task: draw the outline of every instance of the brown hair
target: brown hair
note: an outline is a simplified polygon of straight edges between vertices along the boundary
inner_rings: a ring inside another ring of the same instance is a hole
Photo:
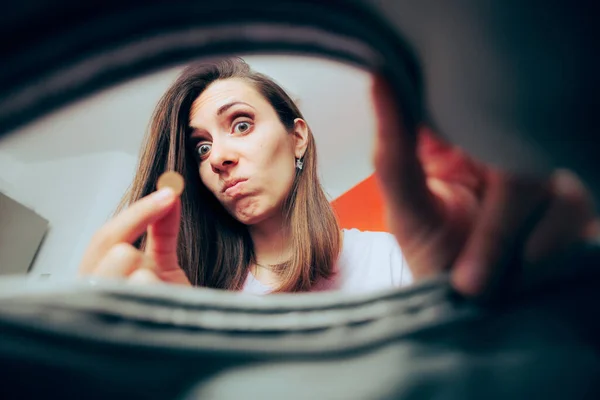
[[[143,146],[135,178],[117,211],[154,191],[158,176],[168,170],[174,170],[182,174],[186,182],[186,187],[181,197],[182,205],[178,252],[180,265],[194,285],[233,290],[242,288],[254,258],[253,246],[247,227],[230,216],[213,195],[202,183],[199,176],[197,158],[189,144],[189,114],[193,102],[214,81],[232,78],[241,78],[251,83],[270,103],[289,132],[294,128],[294,119],[304,117],[292,100],[281,87],[265,75],[255,72],[241,59],[234,58],[188,66],[163,96],[155,109]],[[278,269],[282,283],[275,291],[282,292],[308,291],[319,278],[331,278],[340,249],[340,230],[334,213],[319,183],[314,138],[309,128],[308,145],[303,159],[304,168],[297,173],[285,206],[291,234],[293,257]],[[138,248],[144,248],[145,234],[135,243]]]

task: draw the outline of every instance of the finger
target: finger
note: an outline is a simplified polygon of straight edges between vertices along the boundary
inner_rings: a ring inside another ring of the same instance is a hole
[[[180,227],[181,203],[180,199],[178,198],[167,214],[149,226],[146,247],[146,254],[153,259],[159,269],[163,270],[167,269],[177,268],[178,264],[177,253],[178,236]]]
[[[417,150],[424,172],[427,177],[455,184],[459,184],[466,187],[476,195],[480,195],[484,180],[484,173],[487,169],[484,165],[476,161],[456,146],[452,146],[435,134],[431,128],[427,126],[423,126],[419,132]]]
[[[451,277],[454,287],[463,294],[469,296],[477,296],[493,292],[496,285],[502,283],[508,268],[514,264],[515,258],[522,256],[525,242],[546,206],[549,195],[549,188],[539,182],[513,178],[490,170],[487,180],[489,185],[484,195],[482,207],[471,231],[463,250],[458,257],[452,270]]]
[[[148,226],[168,213],[169,210],[173,205],[176,196],[172,189],[166,188],[151,194],[134,203],[118,215],[107,222],[94,236],[86,252],[83,257],[80,267],[80,272],[84,274],[93,270],[97,264],[111,247],[118,243],[132,243],[146,231]]]
[[[377,124],[374,157],[374,163],[378,182],[388,210],[390,228],[395,235],[401,246],[421,231],[425,231],[440,223],[440,210],[436,199],[428,189],[423,169],[417,156],[416,141],[416,132],[408,132],[405,128],[402,120],[401,111],[385,80],[381,77],[375,77],[373,84],[372,94]]]
[[[162,283],[162,282],[158,277],[155,272],[150,269],[145,268],[141,268],[134,271],[130,276],[127,282],[131,284],[138,285],[144,285]]]
[[[96,268],[89,275],[110,279],[123,278],[127,277],[139,268],[151,267],[151,260],[146,257],[144,253],[127,243],[119,243],[111,248],[98,264]]]
[[[590,221],[586,227],[584,231],[583,235],[585,239],[597,241],[600,240],[600,219],[596,218],[595,216],[594,220]]]
[[[525,252],[525,258],[529,267],[524,273],[523,280],[526,285],[541,272],[534,267],[540,266],[561,253],[576,241],[588,239],[589,227],[595,222],[593,202],[590,194],[580,180],[575,175],[568,171],[559,171],[552,177],[552,191],[553,197],[546,213],[528,240]]]

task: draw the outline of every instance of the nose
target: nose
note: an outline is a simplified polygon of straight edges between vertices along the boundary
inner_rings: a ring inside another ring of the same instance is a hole
[[[221,173],[237,165],[238,161],[238,157],[234,150],[229,146],[225,143],[219,143],[213,142],[210,154],[209,159],[213,172],[217,173]]]

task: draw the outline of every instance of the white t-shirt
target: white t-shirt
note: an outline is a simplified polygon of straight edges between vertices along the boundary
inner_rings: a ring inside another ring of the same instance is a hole
[[[312,291],[328,291],[332,290],[355,293],[372,291],[409,285],[412,281],[412,276],[398,244],[393,235],[385,232],[376,232],[362,231],[355,229],[343,229],[343,244],[341,252],[335,267],[335,275],[330,279],[317,282]],[[253,294],[267,294],[273,289],[258,281],[250,272],[242,291]]]

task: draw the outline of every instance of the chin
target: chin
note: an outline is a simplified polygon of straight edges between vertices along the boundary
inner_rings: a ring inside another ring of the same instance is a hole
[[[244,225],[248,226],[252,226],[258,224],[264,220],[263,218],[257,217],[253,217],[237,216],[236,218],[238,221]]]
[[[268,218],[268,213],[260,207],[260,205],[253,202],[246,202],[242,201],[234,205],[233,209],[230,210],[230,213],[236,220],[245,225],[254,225],[259,223],[263,221]]]
[[[263,214],[254,214],[240,213],[236,213],[232,216],[241,223],[248,226],[254,225],[258,224],[267,219],[267,217]]]
[[[269,199],[259,196],[247,196],[239,199],[229,204],[227,208],[231,216],[244,225],[249,226],[259,224],[271,218],[281,212],[281,208],[276,205]]]

